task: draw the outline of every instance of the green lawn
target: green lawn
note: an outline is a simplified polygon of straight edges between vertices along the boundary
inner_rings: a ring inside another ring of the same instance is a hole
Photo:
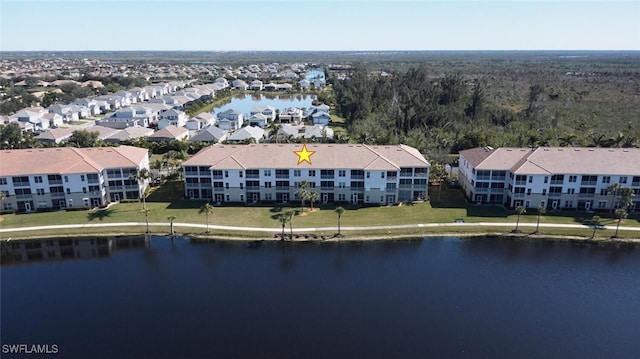
[[[432,202],[386,206],[361,207],[345,205],[346,210],[342,217],[342,226],[369,226],[429,223],[451,223],[461,217],[466,223],[481,222],[511,222],[515,224],[518,216],[500,207],[468,205],[458,190],[444,190],[440,196],[432,188],[431,193]],[[300,207],[258,206],[217,206],[210,218],[210,224],[236,226],[273,228],[276,234],[281,228],[277,218],[283,212],[289,210],[297,211],[297,215],[293,218],[293,227],[337,227],[337,218],[334,205],[316,206],[316,210],[310,214],[308,204],[304,215],[300,217]],[[0,222],[2,228],[44,225],[131,222],[144,222],[145,218],[142,209],[142,203],[121,203],[102,210],[91,210],[3,215],[4,221]],[[147,200],[147,206],[150,210],[149,221],[154,222],[168,223],[167,217],[175,216],[177,222],[205,224],[205,215],[197,213],[203,202],[182,199],[182,182],[167,183],[153,190]],[[389,234],[398,235],[402,234],[457,233],[488,231],[508,232],[512,228],[500,227],[490,228],[445,227],[384,231],[361,231],[357,234]],[[556,212],[546,214],[541,217],[541,223],[588,223],[593,214],[581,212]],[[546,228],[541,228],[541,233],[568,234],[590,236],[591,230],[571,229],[567,230]],[[536,213],[528,213],[521,216],[520,223],[535,223],[538,219]],[[602,225],[615,226],[615,220],[606,213],[599,213]],[[140,233],[144,228],[126,227],[116,231],[124,233]],[[624,220],[623,226],[638,226],[638,216]],[[203,232],[193,228],[177,229],[181,233],[198,233]],[[167,233],[167,227],[152,228],[152,232]],[[612,236],[613,230],[598,232],[598,236]],[[246,236],[247,233],[229,231],[226,235]],[[533,232],[533,227],[522,227],[523,232]],[[622,231],[619,235],[628,237],[635,234]],[[66,233],[81,233],[83,230],[65,230]],[[252,234],[258,237],[269,236],[265,232]],[[42,231],[43,235],[51,231]]]

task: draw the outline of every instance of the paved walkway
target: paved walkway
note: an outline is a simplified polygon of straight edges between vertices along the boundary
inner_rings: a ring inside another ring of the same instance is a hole
[[[395,225],[381,226],[341,226],[342,231],[385,230],[420,228],[449,227],[511,227],[515,228],[515,223],[509,222],[474,222],[472,223],[434,223]],[[123,222],[119,223],[108,223],[74,224],[22,227],[18,228],[4,228],[0,229],[0,233],[44,230],[55,229],[101,228],[112,227],[146,226],[146,222]],[[229,226],[209,224],[209,230],[216,230],[281,233],[282,228],[249,227]],[[569,229],[574,228],[593,228],[592,226],[579,224],[560,224],[540,223],[540,228],[565,228]],[[337,227],[309,227],[305,228],[294,228],[292,232],[324,232],[337,231]],[[199,224],[174,222],[174,227],[181,227],[206,229],[208,227],[204,224]],[[640,231],[640,227],[630,227],[620,226],[619,231]],[[163,226],[170,227],[169,222],[153,222],[148,225],[154,227]],[[536,223],[520,223],[518,227],[536,227]],[[615,226],[600,226],[601,229],[615,230]]]

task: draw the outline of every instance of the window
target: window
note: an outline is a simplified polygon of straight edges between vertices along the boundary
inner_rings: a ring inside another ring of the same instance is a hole
[[[34,182],[37,183],[42,183],[42,176],[34,176]]]
[[[82,188],[84,194],[85,193],[87,192],[87,188],[85,187]]]
[[[0,179],[0,185],[7,185],[7,179],[3,177],[1,178]]]
[[[239,184],[241,190],[242,189],[244,188],[244,184],[242,183]]]
[[[547,191],[548,190],[544,189],[543,188],[542,193],[543,196],[546,195]]]
[[[576,182],[577,180],[577,176],[575,175],[570,175],[569,178],[569,182]]]
[[[565,201],[565,207],[573,207],[573,201],[569,200]]]
[[[528,182],[531,183],[532,183],[533,177],[534,176],[529,176],[528,178]]]
[[[36,189],[37,196],[38,195],[44,195],[45,191],[44,193],[44,189]]]
[[[339,182],[338,184],[338,188],[345,188],[346,186],[345,182]]]
[[[346,175],[346,171],[344,170],[339,170],[338,172],[338,176],[341,177],[345,177]]]
[[[83,181],[84,182],[85,181],[85,177],[86,176],[82,175],[80,177],[82,182]]]
[[[610,183],[611,177],[609,176],[603,176],[602,179],[602,183],[606,183],[606,184]]]
[[[225,189],[229,189],[229,183],[227,183],[229,182],[225,183]]]
[[[529,188],[527,190],[527,195],[531,195],[532,190],[533,189]]]
[[[345,194],[341,193],[339,194],[338,195],[338,201],[345,201],[346,199],[346,198]]]
[[[243,176],[243,171],[239,171],[239,177],[242,178]]]
[[[385,172],[383,172],[385,171],[381,172],[381,178],[385,178]]]
[[[619,180],[619,183],[622,184],[626,184],[627,182],[627,177],[625,176],[621,176]]]
[[[309,170],[309,172],[308,172],[310,177],[315,177],[316,175],[316,170]]]
[[[64,176],[64,181],[67,182],[69,181],[68,176]]]
[[[548,178],[549,180],[548,176],[545,176],[544,179],[544,183],[548,183]]]
[[[271,176],[271,170],[269,169],[265,170],[264,171],[264,176]]]
[[[71,194],[70,188],[66,188],[66,192],[67,194]]]
[[[575,194],[575,189],[573,188],[569,188],[567,191],[568,194]]]
[[[272,200],[272,194],[270,193],[266,193],[265,196],[265,200]]]
[[[229,171],[224,171],[224,176],[228,178],[229,176]]]
[[[300,177],[301,175],[301,170],[294,170],[293,173],[294,171],[294,176],[296,177]]]
[[[607,202],[602,200],[601,200],[599,201],[598,202],[598,208],[606,208],[606,206]]]
[[[367,171],[366,174],[366,178],[370,178],[370,172]]]
[[[272,182],[265,182],[264,185],[265,188],[271,188],[272,186]]]

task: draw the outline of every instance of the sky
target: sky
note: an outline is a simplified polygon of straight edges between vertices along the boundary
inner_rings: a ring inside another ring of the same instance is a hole
[[[443,1],[423,0],[403,1],[381,0],[233,0],[138,0],[124,1],[90,0],[0,0],[0,51],[58,51],[179,50],[227,51],[420,50],[640,50],[640,0],[609,1],[605,0],[526,1],[520,0],[455,0]]]

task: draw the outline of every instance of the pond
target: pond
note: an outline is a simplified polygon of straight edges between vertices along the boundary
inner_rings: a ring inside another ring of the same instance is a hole
[[[153,237],[148,239],[81,240],[70,242],[42,241],[39,249],[19,243],[8,247],[13,257],[25,260],[1,266],[2,344],[57,345],[61,357],[94,358],[174,358],[178,357],[265,358],[363,357],[368,358],[482,357],[503,358],[631,358],[640,353],[638,325],[640,318],[640,254],[635,245],[616,246],[562,242],[447,237],[419,240],[329,243],[195,242],[182,238]],[[68,247],[66,258],[49,261],[41,258]]]
[[[286,94],[278,95],[252,94],[246,94],[233,97],[230,102],[213,110],[216,114],[230,109],[241,112],[247,119],[252,109],[259,106],[272,106],[278,110],[282,111],[283,109],[291,107],[303,108],[307,109],[312,106],[312,102],[316,99],[315,95],[302,94],[298,95],[290,95]]]

